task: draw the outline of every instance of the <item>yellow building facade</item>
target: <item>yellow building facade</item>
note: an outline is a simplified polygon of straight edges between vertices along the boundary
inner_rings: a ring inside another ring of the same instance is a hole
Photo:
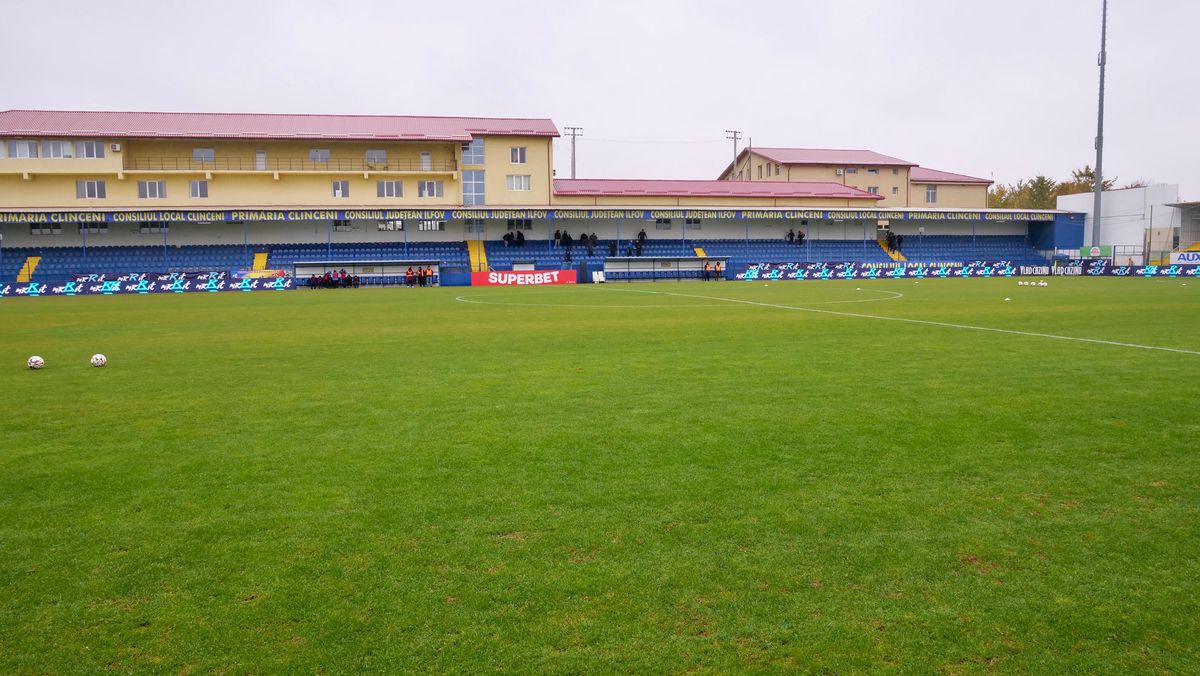
[[[71,133],[102,125],[83,123],[68,127],[48,112],[50,119],[24,133],[20,125],[5,122],[5,117],[37,117],[37,111],[7,111],[0,113],[0,208],[76,210],[275,208],[400,208],[549,205],[552,191],[553,140],[558,134],[550,120],[469,120],[449,130],[438,118],[377,118],[375,131],[338,130],[338,116],[311,116],[311,138],[273,138],[270,128],[256,133],[261,138],[221,138],[219,131],[201,126],[222,115],[188,116],[186,124],[198,127],[189,138],[162,138],[179,133],[169,125],[142,121],[133,114],[80,113],[76,117],[109,116],[110,133]],[[424,135],[448,137],[411,140],[389,138],[389,123],[398,120],[431,127]],[[267,116],[248,116],[262,124]],[[241,136],[255,136],[254,129]]]
[[[897,208],[947,208],[986,209],[989,180],[923,168],[913,163],[866,150],[839,149],[769,148],[745,148],[720,175],[719,180],[756,181],[830,182],[866,191],[880,196],[879,206]]]

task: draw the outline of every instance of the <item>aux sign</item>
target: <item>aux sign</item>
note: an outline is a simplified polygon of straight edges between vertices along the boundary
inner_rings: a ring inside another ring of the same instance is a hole
[[[1172,253],[1170,256],[1170,264],[1200,264],[1200,251],[1182,251],[1180,252]]]

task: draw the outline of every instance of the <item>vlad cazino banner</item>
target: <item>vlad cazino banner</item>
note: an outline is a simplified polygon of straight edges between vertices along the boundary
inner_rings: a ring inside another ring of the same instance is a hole
[[[73,280],[58,284],[51,284],[35,282],[0,285],[0,297],[68,296],[167,293],[212,293],[226,291],[244,291],[285,290],[294,288],[294,280],[290,278],[253,279],[249,278],[235,279],[226,272],[202,272],[198,273],[152,273],[72,275]]]

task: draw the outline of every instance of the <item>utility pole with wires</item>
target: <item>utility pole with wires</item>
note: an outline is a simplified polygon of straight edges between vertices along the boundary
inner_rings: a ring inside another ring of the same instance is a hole
[[[733,161],[730,172],[729,180],[735,180],[735,176],[738,153],[738,142],[741,137],[741,132],[738,130],[726,130],[726,138],[733,141]]]
[[[583,129],[580,127],[574,127],[568,126],[563,128],[566,130],[567,135],[571,137],[571,178],[576,179],[576,138],[583,135]]]
[[[1102,167],[1105,78],[1106,54],[1107,0],[1103,1],[1101,47],[1098,57],[1098,64],[1100,71],[1097,133],[1095,141],[1096,158],[1095,173],[1092,240],[1091,246],[1099,246],[1101,242],[1101,230],[1103,179]]]

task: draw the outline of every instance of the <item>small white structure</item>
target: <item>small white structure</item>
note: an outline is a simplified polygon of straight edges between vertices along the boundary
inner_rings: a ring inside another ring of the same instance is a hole
[[[1119,264],[1127,263],[1126,259],[1138,255],[1146,255],[1151,259],[1166,255],[1174,247],[1181,223],[1181,210],[1179,206],[1179,186],[1175,184],[1161,184],[1142,187],[1103,191],[1102,196],[1102,209],[1099,244],[1114,246],[1114,257]],[[1088,192],[1057,197],[1056,209],[1086,213],[1083,242],[1090,245],[1093,241],[1093,219],[1094,193]],[[1150,262],[1134,259],[1135,263]]]

